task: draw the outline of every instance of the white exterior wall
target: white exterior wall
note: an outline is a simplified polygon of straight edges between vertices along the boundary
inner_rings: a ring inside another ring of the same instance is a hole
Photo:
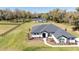
[[[67,38],[63,37],[62,38],[64,39],[64,43],[68,42],[67,41]]]
[[[52,38],[52,35],[54,34],[50,33],[51,37],[50,35],[48,38]]]
[[[46,37],[48,37],[48,33],[47,32],[43,32],[41,35],[44,33],[45,33]],[[42,37],[43,37],[43,36],[42,35]]]
[[[76,44],[79,45],[79,43]]]
[[[59,43],[59,40],[57,39],[56,38],[52,33],[52,38],[54,39],[56,43]]]
[[[48,33],[47,32],[43,32],[46,33],[46,37],[51,38],[53,38],[57,44],[58,42],[59,44],[58,38],[57,40],[53,34],[51,34],[51,37],[48,37]],[[43,37],[42,34],[44,33],[42,33],[38,35],[36,34],[37,35],[32,34],[32,37]]]
[[[75,38],[76,42],[77,40],[77,45],[79,45],[79,38]]]
[[[51,38],[53,37],[49,37],[47,38]]]
[[[66,37],[64,43],[67,43],[67,40]]]
[[[42,34],[45,33],[46,35],[46,37],[48,37],[48,33],[46,32],[42,32],[44,33],[34,35],[33,33],[32,36],[33,37],[43,37]]]
[[[70,43],[75,43],[75,40],[69,40]]]
[[[42,37],[42,34],[37,35],[36,33],[36,35],[32,34],[32,37]]]

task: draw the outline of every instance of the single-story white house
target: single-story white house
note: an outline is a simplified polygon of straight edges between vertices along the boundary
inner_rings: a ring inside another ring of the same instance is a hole
[[[79,38],[74,39],[76,40],[76,44],[79,45]]]
[[[40,25],[36,25],[32,27],[31,36],[33,38],[53,38],[56,43],[68,43],[66,42],[72,43],[76,43],[75,37],[76,39],[76,37],[72,35],[64,30],[63,30],[56,26],[52,24],[42,24]]]

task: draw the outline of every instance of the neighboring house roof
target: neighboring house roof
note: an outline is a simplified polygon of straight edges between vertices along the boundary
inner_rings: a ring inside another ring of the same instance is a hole
[[[57,38],[61,36],[65,36],[66,37],[69,39],[70,38],[76,38],[74,36],[64,30],[63,30],[60,28],[52,24],[44,24],[40,25],[37,25],[32,27],[32,33],[39,33],[44,32],[53,33],[53,35]]]
[[[46,19],[42,18],[35,18],[31,20],[35,21],[46,21]]]

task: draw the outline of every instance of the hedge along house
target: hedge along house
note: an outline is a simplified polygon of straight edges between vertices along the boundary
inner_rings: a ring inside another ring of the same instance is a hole
[[[77,37],[75,37],[64,30],[63,30],[56,26],[52,24],[40,24],[42,25],[37,25],[32,27],[31,36],[33,38],[48,38],[46,39],[51,38],[57,43],[64,43],[62,44],[66,43],[65,44],[68,42],[71,43],[75,43],[75,38]]]

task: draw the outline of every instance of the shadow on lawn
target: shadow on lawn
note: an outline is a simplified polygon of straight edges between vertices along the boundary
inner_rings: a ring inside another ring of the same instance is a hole
[[[51,47],[53,48],[49,47],[28,47],[22,50],[25,51],[79,51],[79,47]]]
[[[44,49],[48,47],[28,47],[22,50],[25,51],[38,51],[44,48]]]

